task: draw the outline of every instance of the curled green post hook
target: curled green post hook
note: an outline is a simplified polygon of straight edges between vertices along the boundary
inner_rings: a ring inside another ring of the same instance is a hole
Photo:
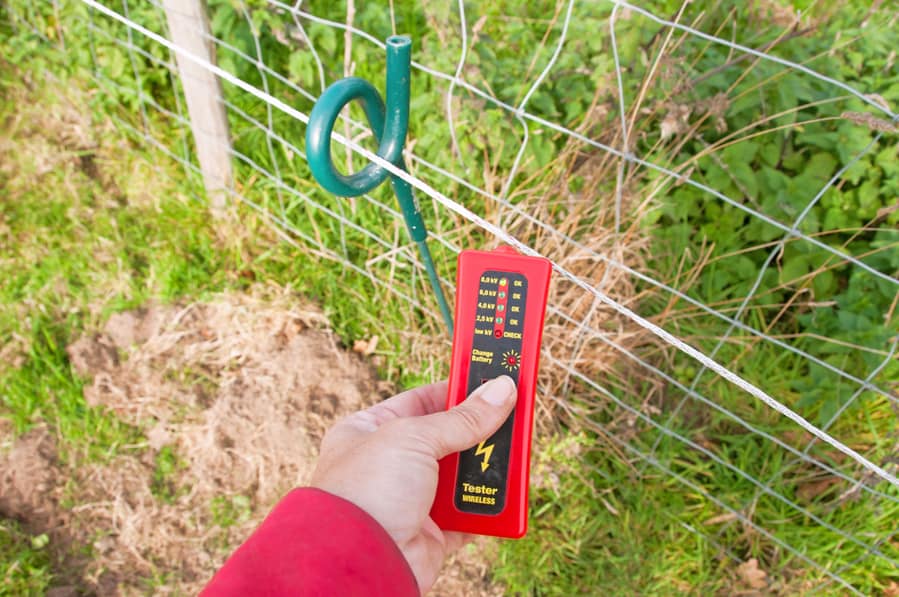
[[[338,196],[349,197],[361,195],[370,191],[383,182],[390,173],[384,168],[371,162],[358,172],[345,175],[336,170],[330,152],[331,135],[338,115],[344,106],[354,100],[359,100],[378,144],[377,155],[405,171],[402,154],[408,127],[410,87],[411,39],[407,36],[392,36],[387,39],[386,107],[375,87],[365,80],[357,77],[349,77],[336,82],[325,90],[315,104],[310,114],[306,135],[307,159],[313,175],[324,189]],[[453,332],[453,321],[427,243],[427,230],[411,186],[399,177],[391,176],[391,181],[411,238],[416,244],[443,317],[451,336]]]

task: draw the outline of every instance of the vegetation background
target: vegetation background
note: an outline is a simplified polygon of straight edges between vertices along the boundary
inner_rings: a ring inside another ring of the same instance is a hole
[[[238,196],[227,228],[208,219],[179,94],[167,50],[71,0],[43,4],[5,0],[2,26],[3,143],[0,275],[0,418],[6,445],[37,427],[49,427],[68,466],[78,468],[129,452],[149,454],[160,479],[185,475],[176,453],[147,446],[146,429],[84,402],[84,385],[64,349],[78,337],[99,330],[111,315],[147,304],[197,300],[270,282],[319,303],[344,346],[378,337],[374,361],[382,378],[404,387],[446,375],[447,344],[421,276],[410,278],[410,256],[389,257],[371,230],[402,247],[403,224],[376,202],[393,205],[388,188],[372,192],[373,201],[335,199],[318,190],[296,148],[303,148],[304,127],[226,83]],[[491,577],[512,594],[842,593],[826,576],[834,573],[862,593],[899,595],[898,489],[862,481],[891,499],[878,499],[795,458],[768,438],[735,423],[729,412],[802,451],[809,439],[772,411],[611,314],[594,313],[580,292],[557,281],[546,335],[554,353],[571,359],[604,393],[556,369],[546,374],[530,533],[523,541],[502,543],[492,557]],[[607,272],[520,215],[531,213],[591,251],[607,254],[692,298],[680,301],[646,279],[615,276],[609,294],[684,339],[884,466],[899,463],[896,393],[899,386],[897,286],[698,189],[641,166],[618,170],[618,159],[530,121],[528,144],[504,208],[476,190],[499,194],[521,146],[522,127],[513,115],[457,89],[451,106],[457,136],[446,127],[446,81],[414,75],[410,141],[416,155],[468,182],[456,183],[419,161],[410,163],[411,173],[586,277],[597,280]],[[895,124],[832,84],[659,25],[624,8],[614,24],[634,153],[705,185],[893,278],[899,273],[899,164]],[[799,63],[862,91],[890,110],[899,103],[899,12],[891,2],[758,1],[743,3],[656,0],[640,7],[705,32]],[[263,0],[209,0],[219,66],[308,114],[320,86],[316,50],[327,82],[351,73],[383,86],[383,51],[326,23],[298,23],[291,13]],[[623,144],[609,23],[614,3],[578,3],[563,52],[528,104],[528,111],[615,148]],[[466,1],[469,31],[464,79],[515,106],[554,53],[566,2]],[[414,38],[414,59],[444,73],[455,73],[462,45],[458,12],[452,3],[397,1],[355,5],[351,23],[379,40],[397,31]],[[0,529],[0,594],[43,593],[66,577],[49,537],[20,521],[3,519]],[[489,246],[492,238],[430,202],[427,225],[445,243],[432,243],[441,274],[453,279],[455,246]],[[28,142],[48,126],[37,108],[59,106],[61,95],[75,100],[90,131],[69,135],[64,163],[54,147]],[[617,343],[664,373],[648,373],[608,347],[584,341],[566,316],[608,329]],[[157,4],[126,2],[109,5],[156,32],[165,30]],[[302,10],[346,24],[347,4],[312,0]],[[176,590],[182,580],[159,563],[160,574],[143,579],[146,591]],[[809,454],[860,479],[861,474],[818,443]],[[210,503],[211,524],[232,525],[236,507]],[[781,344],[732,327],[713,312],[736,316]],[[887,394],[861,389],[840,371],[885,388]],[[616,232],[614,198],[620,188],[624,211]],[[694,389],[720,408],[689,398]],[[158,480],[154,496],[166,500],[165,483]],[[357,169],[363,162],[347,153],[346,165]],[[758,484],[772,482],[780,498]]]

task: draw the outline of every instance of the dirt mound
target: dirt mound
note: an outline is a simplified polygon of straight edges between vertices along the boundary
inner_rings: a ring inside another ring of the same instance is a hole
[[[0,516],[13,519],[34,521],[44,528],[53,526],[55,506],[47,498],[56,483],[56,455],[55,444],[44,427],[33,429],[18,439],[9,453],[0,458]]]
[[[111,316],[101,332],[77,340],[67,349],[74,372],[89,381],[83,392],[90,406],[105,408],[144,433],[147,443],[119,448],[117,456],[105,463],[68,467],[57,462],[53,439],[43,428],[22,436],[7,455],[0,457],[0,512],[26,522],[36,532],[65,528],[65,545],[92,545],[93,559],[79,564],[79,577],[61,580],[96,594],[195,593],[281,496],[311,475],[321,436],[335,419],[390,395],[394,389],[377,378],[362,356],[342,350],[318,309],[297,306],[295,297],[284,291],[268,289],[253,296],[226,295],[210,302],[178,306],[152,306]],[[439,595],[494,595],[502,592],[489,581],[484,544],[464,550],[451,564],[433,593]],[[60,509],[61,502],[78,504],[70,510]]]
[[[94,379],[84,392],[88,404],[111,409],[119,418],[145,429],[153,451],[175,445],[191,480],[191,492],[200,495],[243,494],[261,505],[273,503],[288,488],[306,479],[321,435],[333,420],[380,399],[391,392],[358,357],[340,349],[323,316],[315,310],[273,306],[254,299],[232,299],[168,309],[156,306],[112,316],[101,334],[79,340],[67,349],[74,368],[80,375]]]

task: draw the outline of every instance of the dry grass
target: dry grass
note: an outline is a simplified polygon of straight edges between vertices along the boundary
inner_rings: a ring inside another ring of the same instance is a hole
[[[209,302],[169,306],[152,305],[112,316],[100,333],[84,336],[67,348],[74,370],[90,381],[84,392],[88,405],[110,411],[147,435],[146,445],[122,446],[111,460],[69,468],[55,458],[55,440],[45,428],[37,428],[15,442],[3,458],[3,500],[0,507],[7,515],[26,520],[36,532],[50,532],[55,544],[74,552],[75,545],[91,545],[93,556],[87,561],[69,555],[64,576],[74,587],[105,595],[149,591],[164,594],[196,593],[268,510],[290,489],[305,482],[314,465],[320,438],[336,418],[373,403],[394,391],[390,384],[380,381],[363,358],[341,348],[320,311],[299,301],[291,291],[267,285],[245,295],[222,295]],[[484,553],[492,548],[484,544],[459,554],[435,594],[496,594],[497,589],[490,583]]]

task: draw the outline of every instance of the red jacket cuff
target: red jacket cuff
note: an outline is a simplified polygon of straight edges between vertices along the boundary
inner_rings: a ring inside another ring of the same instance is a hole
[[[281,500],[250,538],[235,551],[202,592],[204,596],[256,595],[277,596],[283,595],[420,596],[414,575],[398,547],[379,523],[364,511],[348,501],[318,489],[301,488],[294,490]]]

